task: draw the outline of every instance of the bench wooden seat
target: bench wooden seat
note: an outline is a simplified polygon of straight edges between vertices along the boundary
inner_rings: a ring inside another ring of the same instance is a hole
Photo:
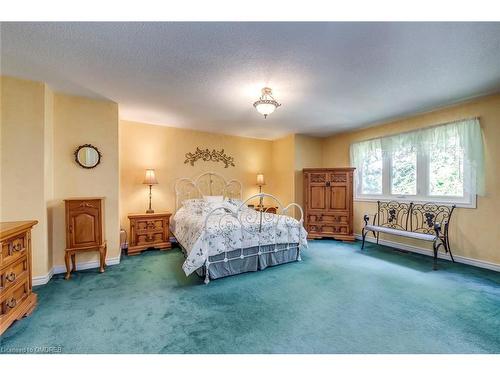
[[[362,249],[364,249],[366,235],[371,231],[379,243],[379,234],[383,233],[432,242],[434,257],[433,269],[437,270],[437,256],[439,248],[442,246],[446,253],[449,253],[452,261],[454,261],[449,242],[449,223],[455,206],[438,205],[433,203],[404,203],[393,201],[386,202],[378,201],[378,209],[371,224],[369,223],[370,215],[365,214],[363,219],[365,224],[362,230]]]

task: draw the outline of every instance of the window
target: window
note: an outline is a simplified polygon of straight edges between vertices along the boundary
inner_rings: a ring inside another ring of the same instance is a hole
[[[475,207],[476,194],[484,195],[484,165],[482,136],[478,119],[470,119],[391,136],[351,144],[351,164],[356,167],[355,190],[357,200],[387,200],[392,199],[418,201],[432,201],[442,203],[452,203],[464,207]]]
[[[362,176],[362,181],[361,185],[362,189],[362,194],[382,194],[382,174],[383,162],[381,150],[380,149],[367,154],[363,162],[362,168],[365,172]]]
[[[416,152],[410,149],[397,149],[392,152],[391,159],[391,193],[398,195],[416,195],[417,189],[417,157]]]

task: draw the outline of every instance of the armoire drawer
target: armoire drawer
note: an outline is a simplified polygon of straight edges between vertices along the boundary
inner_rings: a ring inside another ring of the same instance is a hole
[[[350,226],[346,225],[345,225],[324,224],[321,228],[321,232],[323,233],[330,234],[340,234],[344,235],[345,234],[349,234],[349,227]]]
[[[4,268],[0,272],[0,296],[3,296],[14,285],[20,280],[24,278],[29,276],[29,269],[27,256],[25,256],[18,259],[18,260]]]
[[[328,213],[312,214],[308,214],[307,217],[309,223],[328,223],[345,225],[349,225],[349,216],[348,212],[342,213]]]
[[[26,256],[27,252],[28,245],[28,241],[27,232],[23,232],[23,233],[14,237],[8,239],[1,242],[0,261],[0,268],[22,257]]]

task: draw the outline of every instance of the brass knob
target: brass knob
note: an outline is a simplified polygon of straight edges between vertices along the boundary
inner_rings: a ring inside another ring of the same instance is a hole
[[[11,298],[10,300],[6,302],[6,306],[12,309],[13,308],[16,306],[17,302],[14,298]]]
[[[15,246],[12,242],[10,245],[11,249],[10,253],[14,252],[18,252],[22,250],[22,248],[21,243],[17,243]]]
[[[12,272],[6,276],[6,280],[10,282],[11,282],[15,281],[16,277],[16,274],[13,272]]]

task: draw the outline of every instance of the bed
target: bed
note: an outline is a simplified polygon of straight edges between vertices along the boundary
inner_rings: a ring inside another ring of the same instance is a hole
[[[175,183],[176,210],[170,221],[170,228],[186,257],[182,267],[187,276],[194,272],[203,277],[206,284],[211,280],[247,272],[263,270],[268,267],[301,260],[301,249],[307,246],[307,234],[303,226],[303,210],[298,204],[292,203],[284,207],[278,199],[272,195],[264,193],[256,194],[242,201],[242,184],[236,180],[227,181],[223,176],[213,172],[206,172],[193,179],[185,178],[180,179]],[[247,204],[257,202],[261,207],[264,200],[270,206],[277,207],[276,214],[249,208]]]

